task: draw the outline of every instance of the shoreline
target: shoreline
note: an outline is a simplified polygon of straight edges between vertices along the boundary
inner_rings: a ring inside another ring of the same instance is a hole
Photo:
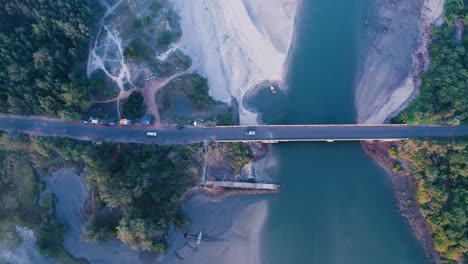
[[[40,178],[45,182],[46,188],[42,194],[52,194],[57,198],[54,206],[55,214],[55,218],[63,224],[68,227],[67,231],[64,235],[63,240],[63,248],[68,254],[74,258],[79,259],[83,258],[90,262],[117,263],[115,262],[124,261],[130,263],[143,263],[144,256],[144,252],[132,249],[130,246],[121,242],[116,239],[100,244],[89,242],[82,239],[82,229],[87,220],[85,212],[85,208],[90,198],[90,195],[83,172],[73,166],[66,168],[62,168],[45,174]],[[156,257],[153,253],[149,258],[156,259]],[[111,252],[115,254],[108,254]]]
[[[399,213],[412,232],[412,234],[421,246],[430,264],[442,264],[441,257],[439,253],[435,250],[434,245],[429,228],[426,221],[420,211],[414,195],[416,190],[416,184],[417,184],[411,176],[411,173],[394,173],[388,168],[391,168],[394,162],[387,154],[388,149],[395,143],[389,142],[379,142],[374,141],[370,142],[362,142],[361,145],[365,153],[375,161],[380,167],[384,169],[391,182],[395,197],[397,202],[396,206]]]
[[[191,220],[191,224],[183,228],[178,230],[171,228],[168,237],[168,247],[165,253],[162,263],[196,263],[213,264],[222,262],[227,264],[244,263],[260,263],[261,257],[261,237],[262,227],[268,213],[268,207],[266,201],[258,197],[252,196],[234,197],[230,197],[220,201],[213,202],[203,195],[197,194],[183,204],[182,209],[184,213]],[[198,234],[199,232],[203,232],[203,239],[199,247],[195,247],[195,240],[185,238],[183,233],[194,235]]]
[[[408,23],[415,19],[406,13],[404,16],[399,14],[403,11],[389,11],[390,7],[382,6],[380,13],[382,18],[396,19],[399,15],[408,20],[400,23],[400,28],[392,28],[388,29],[392,23],[388,25],[384,25],[383,33],[380,33],[373,43],[374,49],[370,49],[367,55],[362,76],[358,84],[356,95],[356,105],[358,114],[357,119],[358,123],[385,123],[393,116],[400,111],[405,108],[418,93],[420,82],[419,75],[429,67],[429,49],[431,41],[431,35],[432,27],[440,23],[443,16],[443,8],[444,0],[424,0],[421,5],[421,10],[416,10],[412,7],[401,7],[407,12],[412,12],[415,14],[420,14],[417,23],[417,35],[408,28],[409,33],[405,33],[411,38],[411,34],[414,34],[416,39],[415,44],[409,55],[409,62],[404,62],[406,56],[404,52],[407,47],[403,45],[388,53],[384,49],[390,49],[392,45],[396,45],[393,38],[398,38],[400,34],[404,34],[403,28],[409,27]],[[376,103],[369,103],[367,100],[369,95],[376,100]],[[377,91],[371,87],[374,86],[383,88]],[[398,57],[402,57],[403,61],[398,61]],[[407,38],[407,44],[412,43]]]
[[[276,0],[267,2],[269,3],[250,0],[243,0],[212,2],[200,1],[196,3],[176,0],[171,0],[181,17],[182,37],[178,45],[183,52],[192,58],[193,68],[203,76],[208,77],[210,95],[217,101],[230,102],[232,97],[236,98],[239,105],[240,124],[256,124],[257,114],[249,111],[243,107],[242,102],[243,96],[257,83],[269,80],[283,80],[287,68],[286,63],[289,56],[295,34],[297,4],[298,0]]]
[[[430,62],[429,51],[432,39],[432,27],[440,25],[443,14],[443,8],[445,0],[424,0],[421,7],[420,16],[418,24],[419,28],[419,32],[417,36],[416,46],[411,50],[411,60],[409,72],[405,78],[398,84],[393,86],[384,96],[383,100],[366,119],[362,112],[369,110],[367,109],[358,112],[357,122],[370,124],[377,123],[386,123],[392,117],[407,107],[411,102],[419,93],[419,88],[421,83],[420,74],[428,69]],[[365,153],[370,157],[381,167],[385,170],[391,181],[392,186],[397,203],[398,210],[422,248],[430,263],[438,264],[442,262],[440,254],[435,249],[431,234],[426,221],[420,212],[419,207],[414,197],[416,186],[410,173],[401,174],[393,173],[390,169],[393,161],[388,156],[387,152],[392,143],[384,142],[364,142],[361,144]],[[356,96],[356,104],[358,110],[365,108],[367,106],[359,105],[359,94],[361,87],[359,87]]]

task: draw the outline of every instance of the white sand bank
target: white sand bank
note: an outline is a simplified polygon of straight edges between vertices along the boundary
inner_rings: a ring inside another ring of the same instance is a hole
[[[267,202],[251,196],[235,197],[227,198],[219,202],[210,202],[200,194],[191,198],[184,206],[184,211],[192,223],[184,232],[195,235],[202,231],[206,239],[204,239],[198,247],[195,247],[195,239],[185,239],[182,231],[176,231],[172,230],[169,235],[169,247],[166,253],[163,263],[218,264],[218,263],[231,264],[244,263],[248,264],[253,263],[261,263],[261,246],[260,235],[262,227],[267,216]]]
[[[416,94],[420,83],[419,76],[422,71],[427,69],[429,62],[428,50],[431,39],[430,31],[433,25],[440,23],[443,12],[444,0],[424,0],[420,8],[415,9],[413,5],[409,6],[403,6],[408,3],[398,3],[396,8],[383,5],[381,12],[381,17],[392,22],[387,25],[388,31],[377,38],[374,48],[370,50],[364,66],[364,72],[357,88],[356,101],[359,123],[367,123],[371,124],[384,123],[389,118],[405,108],[410,101]],[[418,24],[411,25],[416,18]],[[414,34],[415,28],[419,34]]]
[[[181,17],[181,23],[183,34],[179,47],[193,59],[194,69],[204,76],[208,78],[211,96],[218,100],[230,102],[232,96],[239,100],[240,124],[256,124],[256,114],[249,112],[242,107],[241,101],[244,94],[256,83],[262,80],[271,79],[282,80],[285,62],[290,47],[293,34],[297,0],[221,0],[217,1],[207,0],[172,0]]]

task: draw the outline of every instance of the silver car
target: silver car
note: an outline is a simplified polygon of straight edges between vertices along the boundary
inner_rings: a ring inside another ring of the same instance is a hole
[[[152,131],[148,131],[146,134],[147,136],[156,137],[157,136],[157,132]]]

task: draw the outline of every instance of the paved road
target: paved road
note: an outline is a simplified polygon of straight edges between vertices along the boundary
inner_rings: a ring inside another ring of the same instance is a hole
[[[107,126],[85,125],[80,122],[66,121],[34,117],[0,116],[0,130],[12,132],[22,132],[32,135],[45,136],[69,137],[84,140],[101,140],[117,142],[131,142],[152,144],[184,144],[201,142],[205,140],[228,141],[321,141],[329,140],[342,141],[377,140],[385,140],[413,138],[454,137],[468,136],[468,126],[449,127],[445,126],[411,126],[389,125],[373,125],[369,126],[359,125],[327,125],[259,126],[251,127],[257,132],[253,137],[245,134],[247,128],[242,126],[228,127],[187,127],[183,129],[171,128],[161,128],[152,130],[151,128],[142,126],[127,127],[121,126]],[[146,137],[146,131],[157,131],[158,137]]]

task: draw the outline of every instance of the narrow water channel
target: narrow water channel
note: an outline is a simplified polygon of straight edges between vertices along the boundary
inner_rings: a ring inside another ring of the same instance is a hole
[[[427,263],[422,250],[396,209],[396,203],[388,176],[363,151],[359,143],[350,143],[291,143],[274,145],[273,150],[279,161],[277,176],[282,186],[281,194],[268,197],[269,205],[267,220],[262,232],[262,253],[264,263],[360,263]],[[260,92],[251,102],[264,111],[263,122],[288,124],[307,123],[355,123],[354,89],[366,42],[366,24],[371,22],[379,1],[365,0],[305,0],[299,12],[296,41],[286,81],[289,88],[281,105],[268,103]]]

